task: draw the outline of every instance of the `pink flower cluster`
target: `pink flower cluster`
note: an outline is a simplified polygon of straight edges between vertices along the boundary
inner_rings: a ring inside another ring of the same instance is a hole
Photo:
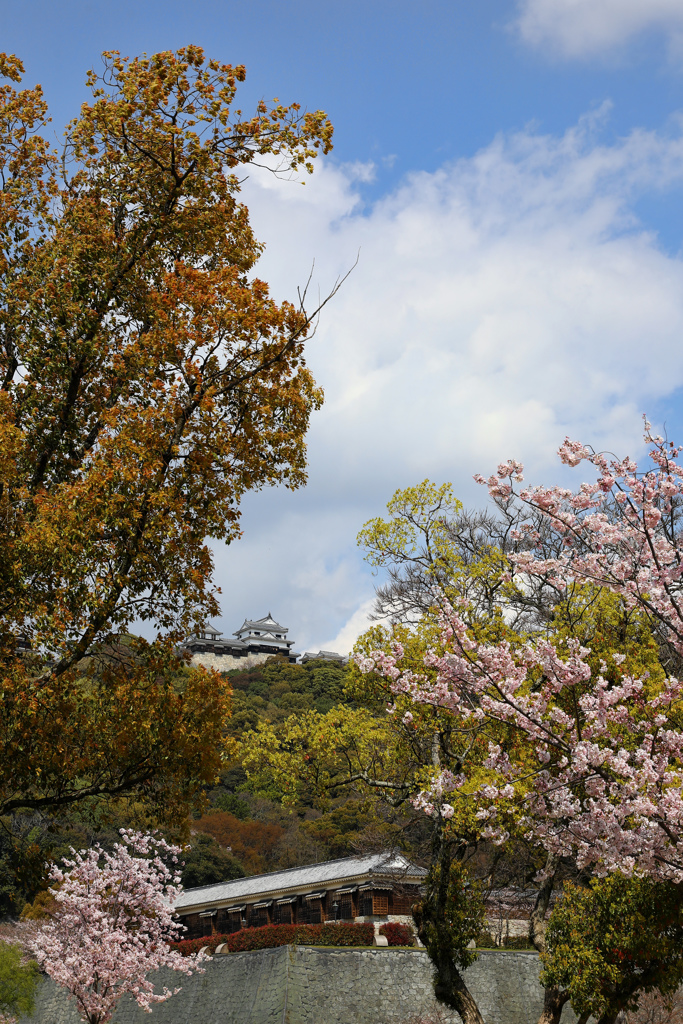
[[[506,820],[514,807],[528,837],[551,851],[575,857],[580,865],[592,864],[599,873],[617,870],[683,882],[683,681],[670,677],[647,701],[644,696],[645,681],[622,673],[623,653],[615,653],[612,664],[593,674],[587,659],[590,652],[575,642],[564,655],[543,636],[516,651],[507,643],[485,644],[474,641],[458,611],[446,606],[442,620],[442,639],[446,653],[428,652],[424,662],[434,671],[428,676],[400,670],[400,650],[391,657],[376,651],[360,667],[380,672],[392,681],[392,690],[416,702],[448,709],[466,728],[491,720],[523,733],[531,759],[522,772],[499,746],[490,743],[487,765],[497,783],[482,787],[476,795],[483,834],[499,842],[507,838]],[[513,559],[517,573],[549,579],[560,591],[576,581],[607,588],[621,597],[628,607],[642,607],[678,654],[683,654],[683,467],[676,462],[681,450],[653,434],[645,423],[652,467],[641,473],[631,459],[609,459],[570,439],[559,449],[562,460],[573,467],[587,461],[597,472],[597,479],[573,492],[563,488],[528,488],[515,495],[511,480],[521,480],[523,468],[515,462],[504,463],[487,483],[493,500],[520,503],[549,524],[561,540],[561,554],[548,559],[533,542]],[[463,784],[462,779],[441,771],[415,802],[428,813],[453,813],[443,798]]]
[[[177,941],[183,928],[173,918],[172,906],[180,893],[180,877],[175,868],[180,849],[153,835],[121,830],[123,842],[116,845],[111,854],[98,847],[78,853],[72,850],[73,857],[65,862],[65,871],[54,865],[50,873],[57,910],[31,941],[30,948],[41,969],[68,991],[75,1001],[82,1018],[90,1024],[104,1024],[109,1021],[118,1002],[125,993],[130,993],[140,1006],[151,1012],[151,1004],[162,1002],[180,990],[165,987],[157,994],[149,973],[164,967],[190,975],[199,958],[183,956],[169,947],[169,941]]]

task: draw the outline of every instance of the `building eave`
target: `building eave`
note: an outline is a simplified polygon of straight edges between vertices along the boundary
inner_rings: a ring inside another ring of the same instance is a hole
[[[311,885],[300,884],[258,891],[251,896],[245,895],[229,898],[224,897],[213,900],[207,900],[184,906],[177,911],[178,916],[184,916],[208,909],[224,909],[238,901],[249,903],[252,899],[261,902],[265,900],[283,898],[287,896],[304,896],[311,891]],[[389,872],[366,872],[353,875],[341,876],[330,881],[318,883],[318,889],[323,889],[329,892],[345,887],[371,883],[375,881],[380,885],[386,885],[388,879],[396,884],[413,885],[423,885],[425,874],[393,874]]]

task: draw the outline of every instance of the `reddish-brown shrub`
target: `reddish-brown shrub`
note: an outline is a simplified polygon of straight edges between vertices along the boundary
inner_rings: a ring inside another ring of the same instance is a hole
[[[374,934],[374,926],[370,923],[340,923],[336,924],[306,925],[271,925],[255,928],[246,928],[230,934],[207,936],[199,939],[183,940],[171,945],[184,955],[189,955],[206,947],[211,954],[218,946],[224,943],[230,952],[255,950],[293,944],[303,944],[329,946],[369,946],[373,944]]]
[[[387,938],[389,946],[410,946],[414,945],[414,933],[412,928],[408,925],[398,922],[389,922],[380,926],[379,933]]]

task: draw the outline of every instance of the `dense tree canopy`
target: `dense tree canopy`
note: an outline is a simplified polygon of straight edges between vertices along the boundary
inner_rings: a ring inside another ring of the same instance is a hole
[[[406,723],[422,722],[428,708],[449,726],[451,754],[439,739],[426,788],[416,801],[434,821],[436,864],[452,856],[454,836],[462,836],[462,809],[468,807],[481,840],[492,840],[502,852],[521,839],[546,857],[528,935],[541,951],[549,934],[555,943],[547,962],[544,1022],[557,1021],[568,998],[581,1013],[594,1012],[607,1024],[652,986],[672,992],[680,969],[667,944],[674,942],[682,876],[680,853],[682,724],[681,713],[681,523],[683,476],[678,449],[646,428],[651,464],[641,471],[632,460],[605,456],[570,440],[559,451],[568,465],[588,464],[595,476],[575,492],[559,487],[514,488],[522,479],[522,467],[511,459],[486,481],[499,515],[488,554],[484,530],[473,561],[442,545],[452,568],[445,587],[434,588],[419,625],[427,642],[416,659],[413,633],[375,629],[375,651],[365,642],[359,664],[372,680],[379,671],[391,696],[391,710]],[[441,992],[466,1020],[480,1024],[482,1016],[466,995],[455,956],[443,958],[434,957]],[[423,571],[424,547],[407,552],[395,543],[383,545],[383,557],[399,567],[392,584],[399,599],[421,572],[423,595],[431,573]],[[568,891],[545,924],[554,885],[572,873],[582,887]],[[435,929],[443,925],[448,905],[434,891],[424,903]],[[442,518],[436,525],[442,537],[458,538],[459,526]],[[640,908],[630,924],[623,914],[640,901]],[[491,580],[497,588],[494,602],[484,600]],[[614,875],[584,888],[591,875]],[[600,921],[610,936],[600,935]]]
[[[554,910],[549,923],[546,949],[543,955],[543,980],[566,990],[574,1010],[584,1023],[590,1016],[599,1021],[610,1021],[623,1011],[637,1008],[641,993],[656,989],[668,997],[676,993],[683,977],[683,906],[678,888],[671,883],[661,883],[645,878],[628,879],[618,873],[603,879],[593,879],[587,888],[566,884],[562,899]]]
[[[102,73],[87,76],[93,97],[66,129],[63,153],[54,153],[44,138],[47,113],[40,87],[17,90],[23,69],[17,57],[0,56],[0,73],[11,81],[0,88],[0,813],[65,806],[90,795],[136,792],[151,794],[161,804],[190,796],[218,774],[229,687],[214,674],[182,669],[175,652],[176,641],[217,610],[208,537],[232,540],[239,535],[239,503],[245,491],[275,483],[298,488],[305,480],[304,432],[322,396],[304,362],[303,344],[312,320],[301,304],[275,303],[252,270],[261,251],[239,197],[242,170],[257,158],[288,169],[308,168],[317,152],[330,150],[332,128],[323,113],[261,102],[250,118],[232,106],[245,69],[207,60],[199,47],[188,48],[130,60],[105,52]],[[137,619],[150,621],[159,634],[153,645],[126,634]]]
[[[410,803],[425,810],[431,823],[431,865],[426,894],[416,919],[436,969],[436,992],[470,1024],[483,1023],[461,971],[472,955],[466,948],[480,926],[472,896],[480,890],[485,901],[500,884],[531,888],[529,942],[548,955],[543,1022],[557,1022],[568,1000],[582,1013],[588,1006],[606,1024],[651,986],[670,990],[680,968],[668,953],[673,919],[656,911],[679,900],[678,889],[659,878],[676,877],[677,852],[666,841],[666,830],[676,826],[679,795],[679,685],[665,671],[679,653],[677,601],[676,528],[669,524],[656,535],[661,508],[678,522],[678,472],[668,451],[661,472],[642,485],[633,467],[620,467],[631,492],[611,509],[604,498],[618,473],[596,457],[603,479],[575,494],[550,488],[514,496],[506,481],[521,472],[515,463],[503,465],[489,483],[498,508],[496,513],[465,513],[446,485],[423,484],[396,493],[388,506],[389,520],[371,520],[358,537],[374,565],[389,571],[389,583],[380,586],[378,611],[390,614],[391,624],[374,626],[357,644],[359,671],[352,672],[346,693],[356,706],[290,719],[276,730],[264,723],[245,742],[245,764],[253,779],[290,801],[306,793],[375,792],[394,804]],[[594,870],[633,869],[632,851],[641,848],[639,867],[656,876],[643,888],[627,879],[588,883]],[[641,570],[652,549],[671,567]],[[616,920],[623,919],[604,942],[597,924]],[[637,926],[621,913],[641,900]],[[566,883],[567,898],[552,910],[554,890]],[[615,581],[613,568],[620,554],[624,571]],[[617,510],[625,504],[629,517],[625,529]],[[634,563],[639,575],[637,587],[629,586]],[[666,635],[667,614],[671,617],[673,638]],[[661,835],[653,828],[667,815]]]

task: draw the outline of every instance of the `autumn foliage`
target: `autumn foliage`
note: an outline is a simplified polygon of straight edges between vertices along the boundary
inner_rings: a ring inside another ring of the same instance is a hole
[[[332,129],[323,112],[303,113],[298,106],[259,103],[252,117],[232,107],[246,70],[206,59],[200,47],[128,59],[114,51],[104,54],[103,72],[87,76],[93,97],[67,127],[61,154],[46,143],[47,111],[40,87],[15,89],[24,70],[18,57],[0,55],[0,74],[11,81],[0,88],[0,459],[0,812],[65,806],[84,797],[131,792],[153,797],[162,808],[217,777],[229,693],[218,676],[182,668],[174,645],[218,609],[207,537],[230,541],[239,536],[239,504],[246,491],[277,483],[296,488],[306,480],[305,431],[322,396],[304,362],[304,341],[312,319],[300,304],[275,303],[253,270],[261,250],[239,198],[242,169],[257,157],[289,170],[310,170],[313,156],[330,149]],[[151,622],[154,644],[127,635],[138,620]]]
[[[275,861],[278,845],[286,833],[280,825],[265,823],[254,819],[242,820],[227,812],[213,812],[192,823],[192,829],[213,836],[222,847],[228,849],[243,866],[248,874],[257,874],[272,870],[279,865]]]

